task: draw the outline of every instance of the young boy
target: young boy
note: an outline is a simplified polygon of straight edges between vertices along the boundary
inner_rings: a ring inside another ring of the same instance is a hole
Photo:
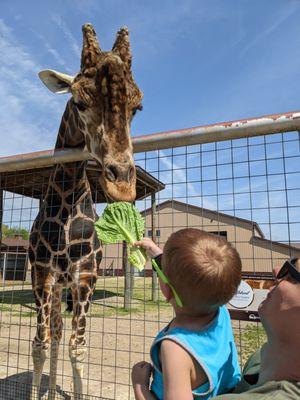
[[[241,276],[241,261],[238,253],[230,244],[220,237],[194,228],[186,228],[173,233],[167,241],[163,252],[152,240],[145,238],[135,244],[145,249],[149,257],[154,258],[158,265],[162,261],[162,270],[168,280],[167,284],[160,280],[160,287],[167,301],[171,303],[174,309],[175,317],[156,337],[151,347],[150,354],[153,366],[146,362],[140,362],[133,367],[132,374],[132,381],[136,400],[150,400],[154,399],[177,400],[207,399],[218,394],[229,392],[238,382],[240,378],[240,372],[230,319],[228,312],[225,305],[235,293],[240,282]],[[182,301],[182,308],[175,301],[174,290]],[[150,386],[150,377],[153,372],[153,378]]]

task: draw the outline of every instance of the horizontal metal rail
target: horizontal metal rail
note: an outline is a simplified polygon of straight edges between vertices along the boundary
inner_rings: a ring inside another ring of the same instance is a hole
[[[134,152],[138,152],[156,150],[191,145],[235,139],[285,132],[291,131],[300,130],[300,111],[269,115],[261,117],[214,124],[179,130],[171,131],[148,135],[139,136],[133,139]]]
[[[132,139],[134,152],[137,153],[145,151],[160,150],[168,148],[222,141],[226,140],[257,136],[291,131],[300,130],[300,111],[269,115],[261,117],[214,124],[184,129],[139,136]],[[76,161],[87,160],[91,159],[90,154],[77,149],[66,149],[62,150],[49,150],[30,153],[0,158],[0,172],[6,172],[24,169],[38,168],[55,164]]]

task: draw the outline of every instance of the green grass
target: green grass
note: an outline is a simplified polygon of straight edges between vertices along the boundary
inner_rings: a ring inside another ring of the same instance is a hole
[[[116,315],[125,315],[135,313],[142,313],[156,311],[158,307],[171,307],[165,303],[162,293],[158,292],[158,301],[152,301],[151,278],[135,278],[134,287],[132,298],[132,306],[128,309],[124,308],[124,277],[106,277],[104,278],[99,278],[97,282],[96,289],[93,295],[92,305],[90,309],[89,316],[96,317],[110,317]],[[12,315],[17,316],[35,316],[35,303],[30,283],[21,283],[19,286],[15,281],[10,284],[7,281],[0,296],[0,312],[4,313],[8,312]],[[66,291],[63,292],[62,305],[63,315],[67,318],[72,317],[71,313],[64,312],[66,305]]]
[[[257,349],[261,347],[262,344],[266,342],[266,334],[264,329],[262,325],[258,325],[253,323],[249,323],[244,327],[240,329],[234,329],[236,344],[238,349],[241,365],[243,366],[251,354],[253,354]]]
[[[133,314],[140,315],[142,319],[151,312],[155,315],[158,310],[168,316],[172,313],[170,305],[166,303],[160,291],[158,293],[158,301],[155,302],[151,300],[152,292],[152,283],[151,278],[135,278],[132,300],[132,306],[128,309],[124,308],[124,277],[105,277],[98,279],[96,289],[93,296],[93,300],[88,315],[91,317],[101,318],[106,317],[120,317]],[[23,318],[35,318],[36,316],[34,299],[30,284],[25,284],[17,285],[15,281],[10,285],[6,282],[4,289],[0,295],[0,314],[10,316],[17,316]],[[236,343],[240,358],[240,363],[243,366],[249,356],[261,346],[266,340],[265,332],[262,326],[253,323],[245,324],[241,323],[239,328],[234,329]],[[66,292],[64,292],[62,302],[63,318],[72,318],[72,313],[65,312],[66,304]]]

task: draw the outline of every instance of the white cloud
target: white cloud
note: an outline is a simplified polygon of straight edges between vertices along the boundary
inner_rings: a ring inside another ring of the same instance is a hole
[[[296,6],[293,5],[291,8],[285,8],[280,10],[280,14],[275,16],[277,17],[276,18],[273,23],[261,30],[259,34],[254,37],[243,49],[240,53],[239,56],[241,57],[245,55],[248,51],[258,43],[262,42],[264,39],[272,33],[284,23],[291,16],[299,9],[299,4],[296,4]]]
[[[76,38],[75,38],[65,22],[59,15],[55,14],[56,15],[52,15],[52,21],[61,29],[65,36],[71,46],[71,48],[77,57],[81,57],[81,48],[78,44]]]
[[[181,168],[162,151],[159,152],[160,156],[159,160],[166,170],[170,170],[170,174],[173,173],[173,182],[176,183],[181,183],[184,185],[186,185],[187,193],[182,193],[183,198],[184,197],[189,196],[194,197],[192,196],[197,196],[198,193],[195,191],[195,187],[193,183],[187,181],[186,173],[186,169],[182,168]],[[161,192],[161,196],[164,196],[163,192]],[[179,188],[178,195],[180,195],[180,190]],[[157,154],[158,156],[158,151]]]
[[[60,65],[65,66],[66,63],[65,62],[56,50],[53,48],[46,42],[45,45],[47,50],[54,58]]]
[[[34,31],[35,30],[31,30],[34,34],[41,42],[43,46],[54,59],[57,63],[64,67],[64,71],[66,71],[70,72],[70,70],[67,66],[66,68],[66,63],[61,54],[54,48],[51,45],[44,36],[39,33]]]
[[[63,99],[57,98],[46,90],[38,79],[37,74],[41,68],[33,55],[17,40],[12,29],[0,18],[0,98],[3,99],[0,108],[1,142],[0,155],[3,156],[33,151],[52,147],[56,136],[55,125],[58,121],[62,112],[63,106]]]

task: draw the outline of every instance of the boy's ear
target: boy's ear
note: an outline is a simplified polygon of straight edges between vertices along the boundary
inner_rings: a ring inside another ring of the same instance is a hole
[[[168,284],[164,283],[165,282],[160,281],[160,284],[161,290],[167,302],[171,302],[169,301],[174,297],[171,289]]]
[[[174,298],[173,292],[172,291],[170,287],[168,286],[170,285],[166,285],[167,287],[167,294],[166,298],[167,302],[170,302],[171,299]]]
[[[74,79],[74,77],[52,70],[44,70],[39,72],[39,77],[49,90],[50,90],[55,93],[61,94],[70,92],[70,88],[72,83]]]

